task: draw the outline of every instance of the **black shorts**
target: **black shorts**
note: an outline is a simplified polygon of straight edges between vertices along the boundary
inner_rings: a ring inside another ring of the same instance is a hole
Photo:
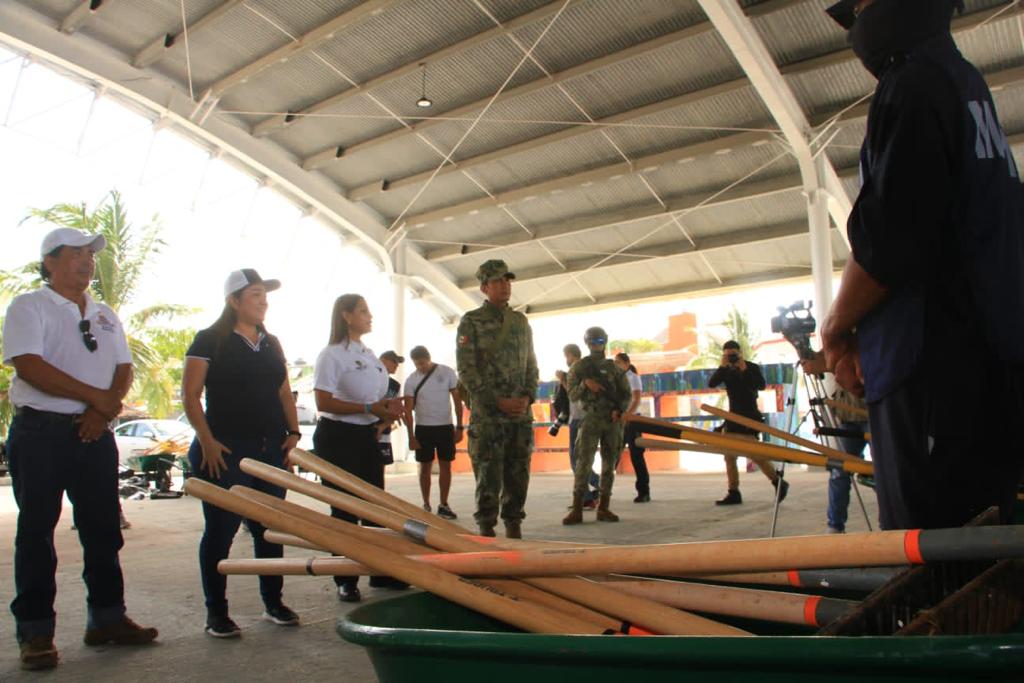
[[[420,445],[415,454],[415,461],[420,462],[433,462],[435,451],[439,460],[451,462],[455,459],[455,450],[454,429],[452,425],[427,426],[417,425],[415,429],[415,436]]]

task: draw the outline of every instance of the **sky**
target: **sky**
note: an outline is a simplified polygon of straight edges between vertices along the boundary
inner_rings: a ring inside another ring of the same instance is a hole
[[[223,305],[222,283],[230,270],[253,267],[265,278],[281,278],[283,287],[270,295],[267,328],[279,337],[289,359],[312,362],[327,340],[333,298],[349,291],[364,294],[374,315],[374,331],[364,339],[378,353],[394,346],[394,293],[388,278],[359,249],[346,245],[339,231],[315,216],[307,216],[271,187],[261,187],[256,179],[169,129],[155,130],[150,120],[36,63],[23,69],[21,58],[0,48],[0,149],[4,150],[0,173],[0,269],[17,267],[38,259],[38,244],[50,227],[24,218],[31,208],[45,208],[60,202],[85,203],[92,209],[114,188],[122,193],[131,221],[142,225],[158,215],[164,245],[129,309],[160,303],[185,304],[199,311],[178,324],[200,329],[212,323]],[[570,342],[582,343],[583,330],[592,325],[604,326],[611,339],[654,338],[666,329],[670,315],[693,311],[705,333],[735,306],[749,315],[755,334],[762,340],[772,339],[769,322],[778,307],[814,297],[810,278],[800,284],[761,285],[740,292],[632,305],[598,311],[531,317],[542,380],[550,379],[563,362],[560,348]],[[406,299],[406,349],[420,343],[430,348],[435,361],[454,365],[455,327],[443,323],[435,309],[409,294]]]

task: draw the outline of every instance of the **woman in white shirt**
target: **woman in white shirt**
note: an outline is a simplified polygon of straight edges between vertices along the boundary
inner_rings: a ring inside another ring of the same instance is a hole
[[[631,462],[636,475],[636,486],[637,495],[634,499],[634,503],[641,503],[650,502],[650,480],[645,458],[645,449],[638,446],[635,440],[641,435],[631,424],[627,424],[625,429],[624,438],[629,450]],[[626,377],[631,389],[631,402],[625,414],[638,414],[642,391],[642,383],[635,366],[631,364],[629,356],[625,353],[620,352],[615,356],[614,363],[626,372]]]
[[[376,354],[362,343],[361,338],[372,330],[372,316],[364,298],[357,294],[344,294],[336,300],[333,307],[329,343],[319,354],[315,366],[314,384],[316,404],[320,415],[313,438],[315,452],[318,456],[376,486],[384,488],[384,468],[377,442],[376,423],[380,421],[393,422],[403,413],[401,399],[386,399],[389,375]],[[358,577],[335,577],[339,599],[345,602],[358,602],[361,598],[358,586]],[[358,519],[353,515],[332,507],[332,517],[355,523]],[[339,488],[325,480],[324,486]],[[372,580],[370,585],[379,585]]]

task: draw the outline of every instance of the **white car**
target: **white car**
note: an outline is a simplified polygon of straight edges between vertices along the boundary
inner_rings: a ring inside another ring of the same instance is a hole
[[[114,429],[114,433],[119,455],[119,462],[124,465],[128,464],[129,459],[142,455],[159,443],[172,437],[181,435],[190,438],[194,435],[194,431],[188,424],[173,420],[135,420],[123,423]]]

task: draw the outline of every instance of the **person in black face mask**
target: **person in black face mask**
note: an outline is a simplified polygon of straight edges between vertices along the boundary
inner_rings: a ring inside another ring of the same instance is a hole
[[[868,401],[882,529],[958,527],[992,504],[1009,516],[1024,463],[1024,455],[1014,432],[1024,417],[1022,394],[1024,355],[1024,199],[1018,169],[983,76],[959,52],[949,31],[953,10],[963,8],[958,0],[843,0],[827,10],[848,31],[854,51],[879,82],[872,100],[861,155],[862,188],[849,217],[848,232],[852,250],[837,297],[821,328],[827,365],[841,385]],[[986,396],[989,421],[981,431],[963,417],[965,399]],[[968,354],[973,359],[968,372],[957,371],[953,363]]]

